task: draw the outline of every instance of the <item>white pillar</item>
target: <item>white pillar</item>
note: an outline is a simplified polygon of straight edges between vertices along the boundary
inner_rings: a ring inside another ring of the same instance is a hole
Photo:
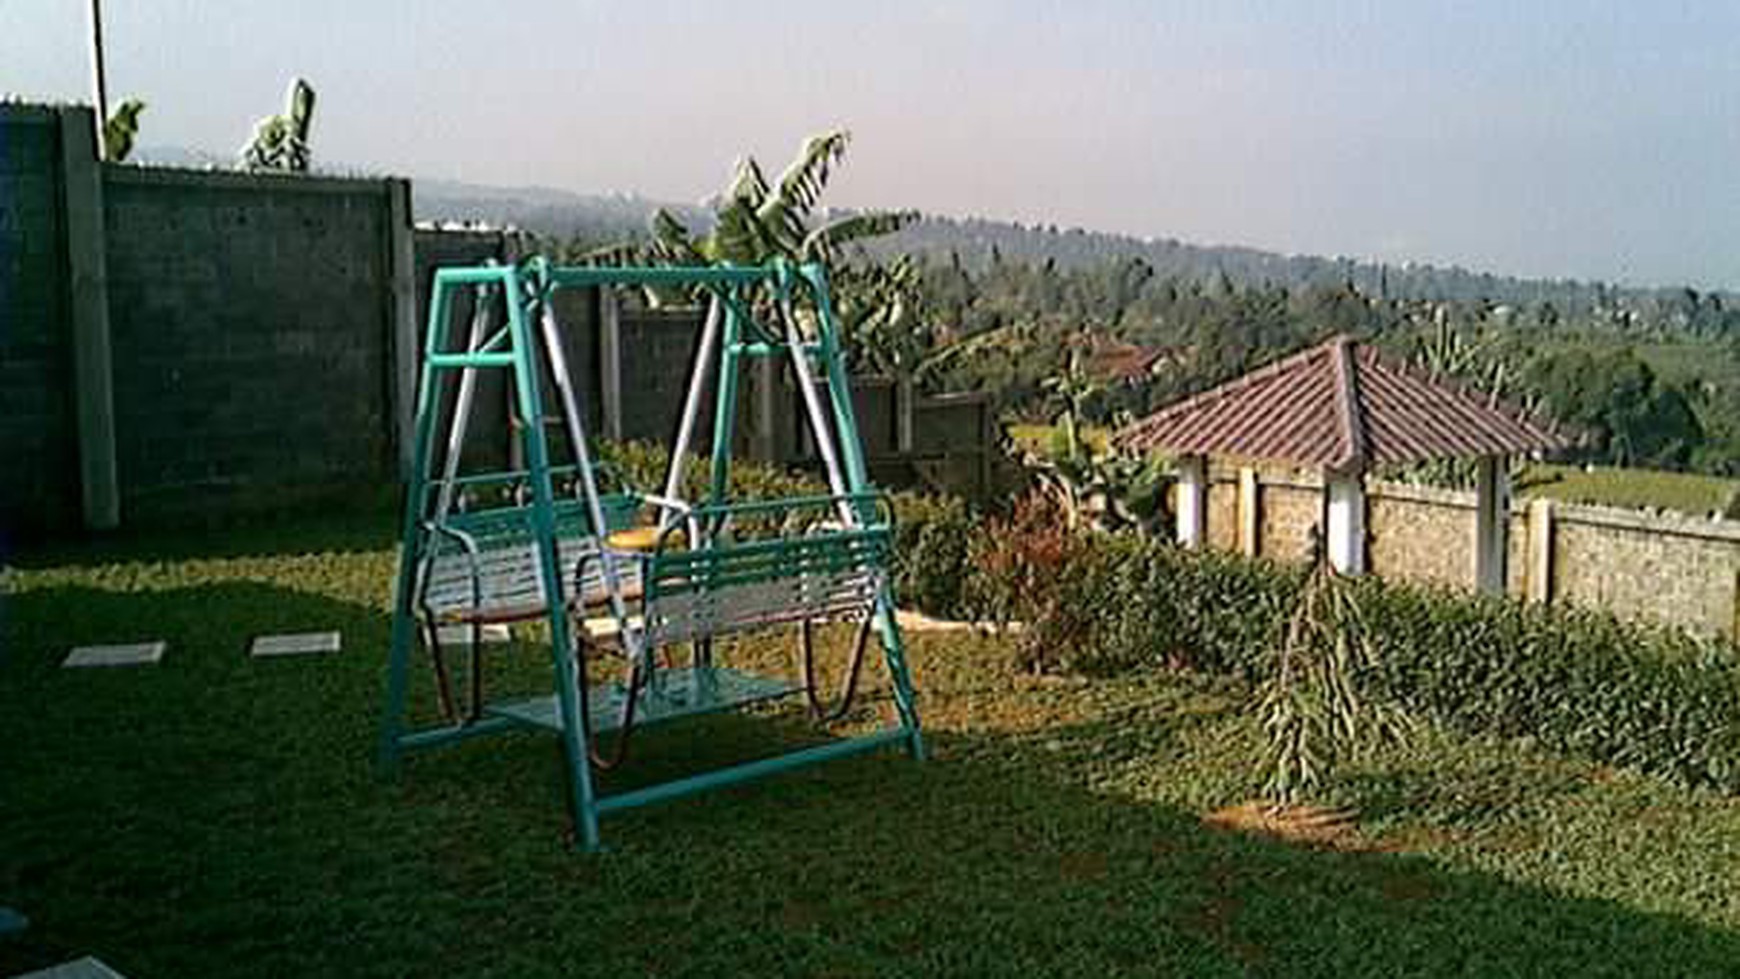
[[[1553,596],[1553,563],[1552,559],[1554,531],[1553,500],[1546,498],[1538,498],[1529,501],[1527,599],[1536,602],[1550,602]]]
[[[1194,549],[1202,547],[1206,541],[1207,477],[1206,460],[1200,456],[1184,456],[1177,460],[1178,481],[1176,507],[1177,529],[1177,541],[1183,547]]]
[[[1244,467],[1239,470],[1238,495],[1238,541],[1240,553],[1253,557],[1258,555],[1260,544],[1260,483],[1257,471],[1251,467]]]
[[[1487,457],[1479,459],[1476,477],[1476,509],[1473,533],[1473,576],[1475,588],[1482,593],[1502,594],[1506,591],[1510,494],[1508,469],[1502,457]]]
[[[1330,474],[1327,478],[1326,546],[1328,559],[1337,571],[1347,575],[1362,575],[1365,570],[1365,529],[1366,501],[1362,474]]]

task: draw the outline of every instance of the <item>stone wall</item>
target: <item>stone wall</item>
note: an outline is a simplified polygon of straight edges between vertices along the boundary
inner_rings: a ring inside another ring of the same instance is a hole
[[[1553,506],[1550,592],[1552,599],[1608,609],[1623,616],[1689,624],[1702,631],[1734,635],[1740,607],[1735,589],[1740,571],[1740,526],[1734,522],[1637,513],[1596,507]]]
[[[1214,472],[1210,475],[1205,516],[1206,524],[1206,538],[1210,547],[1229,551],[1239,550],[1238,524],[1239,518],[1238,484],[1236,475]]]
[[[1369,487],[1367,520],[1369,568],[1375,573],[1391,579],[1461,586],[1472,582],[1476,509],[1473,494],[1395,484],[1374,483]]]
[[[1312,552],[1314,534],[1318,533],[1323,518],[1322,487],[1302,480],[1291,479],[1275,482],[1261,481],[1259,492],[1259,532],[1258,555],[1285,561],[1307,561]]]
[[[1570,603],[1713,635],[1740,637],[1740,521],[1698,519],[1605,508],[1537,502],[1533,507],[1514,502],[1510,516],[1505,587],[1512,596]],[[1385,578],[1472,589],[1476,504],[1474,492],[1368,482],[1366,523],[1368,567]],[[1305,559],[1309,531],[1321,518],[1321,483],[1308,474],[1273,469],[1257,472],[1258,537],[1254,554],[1287,562]],[[1216,466],[1210,473],[1206,536],[1211,547],[1240,551],[1239,526],[1241,514],[1239,470]]]
[[[65,329],[67,290],[61,199],[59,121],[55,112],[29,107],[0,105],[0,459],[0,552],[7,532],[51,531],[78,525],[80,494],[69,331]]]

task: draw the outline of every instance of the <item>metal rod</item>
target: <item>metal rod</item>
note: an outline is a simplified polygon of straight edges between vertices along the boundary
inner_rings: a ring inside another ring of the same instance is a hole
[[[617,620],[620,635],[631,662],[638,663],[644,654],[638,633],[630,629],[629,614],[622,596],[615,557],[602,543],[609,532],[597,487],[594,468],[580,414],[577,398],[561,343],[561,337],[550,292],[545,292],[540,301],[540,323],[546,355],[549,360],[584,500],[599,547],[601,572],[612,613]],[[560,590],[550,593],[552,608],[562,607],[562,594]]]
[[[909,739],[905,729],[893,728],[848,740],[835,742],[654,785],[601,798],[595,806],[599,813],[606,813],[664,801],[820,762],[876,750]]]
[[[551,647],[560,713],[564,729],[561,736],[567,760],[572,811],[576,816],[579,841],[587,849],[597,849],[599,838],[587,733],[581,723],[578,697],[582,697],[568,612],[563,599],[563,576],[555,538],[554,495],[546,449],[539,375],[533,336],[526,319],[518,270],[509,266],[503,279],[504,291],[512,299],[506,305],[513,338],[520,414],[525,423],[521,431],[532,494],[531,520],[542,585],[546,596]]]
[[[779,304],[780,313],[785,322],[787,344],[809,422],[825,467],[830,490],[837,496],[846,496],[847,488],[835,448],[833,430],[823,412],[814,376],[810,368],[788,293],[780,297]],[[849,526],[856,526],[859,522],[853,509],[842,500],[839,509],[842,520]],[[857,491],[863,487],[852,487]]]
[[[444,520],[450,512],[456,492],[455,479],[457,475],[477,380],[476,367],[464,366],[462,373],[443,465],[443,473],[433,519],[438,523]],[[489,306],[489,291],[484,288],[479,289],[474,299],[474,308],[466,347],[467,351],[475,351],[487,329]],[[440,354],[432,352],[428,358],[432,366],[438,366]],[[513,354],[500,355],[512,359]]]
[[[710,301],[703,327],[679,426],[674,450],[669,463],[663,494],[668,499],[680,499],[687,458],[697,425],[707,380],[712,370],[723,313],[720,299],[715,295]],[[671,511],[665,510],[658,523],[661,531],[668,529],[672,517]]]
[[[105,59],[102,26],[101,0],[90,0],[90,37],[93,96],[95,104],[95,128],[97,155],[99,160],[107,160],[106,125],[108,120]]]

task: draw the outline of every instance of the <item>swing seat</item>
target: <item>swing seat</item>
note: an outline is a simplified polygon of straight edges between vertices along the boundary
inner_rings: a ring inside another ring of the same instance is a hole
[[[697,526],[715,528],[710,545],[681,550],[663,542],[649,556],[643,580],[643,610],[648,648],[807,621],[861,618],[870,615],[887,582],[892,549],[891,512],[886,497],[879,492],[795,498],[695,508],[690,515]],[[854,526],[833,522],[833,515],[845,511],[855,513]]]
[[[449,516],[443,523],[424,526],[431,541],[419,596],[419,605],[426,617],[440,624],[496,624],[534,619],[548,615],[549,607],[530,507],[506,507]],[[562,499],[555,508],[556,547],[562,572],[563,604],[577,611],[605,603],[608,595],[599,560],[599,542],[582,502]],[[615,494],[602,498],[606,522],[612,531],[632,527],[645,499],[635,494]],[[641,588],[639,561],[621,560],[615,564],[624,594],[638,597]]]

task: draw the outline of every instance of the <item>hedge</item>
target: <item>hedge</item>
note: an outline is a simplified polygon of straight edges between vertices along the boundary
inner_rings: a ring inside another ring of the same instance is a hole
[[[1620,620],[1610,614],[1367,578],[1357,590],[1384,664],[1375,682],[1409,710],[1464,731],[1530,738],[1550,748],[1663,776],[1676,782],[1740,793],[1740,650],[1730,643]],[[1093,675],[1162,664],[1254,678],[1262,651],[1278,640],[1303,580],[1302,569],[1215,552],[1186,552],[1164,543],[1100,536],[1076,553],[1049,600],[1092,613],[1065,617],[1078,633],[1041,640],[1067,647],[1050,665]]]

